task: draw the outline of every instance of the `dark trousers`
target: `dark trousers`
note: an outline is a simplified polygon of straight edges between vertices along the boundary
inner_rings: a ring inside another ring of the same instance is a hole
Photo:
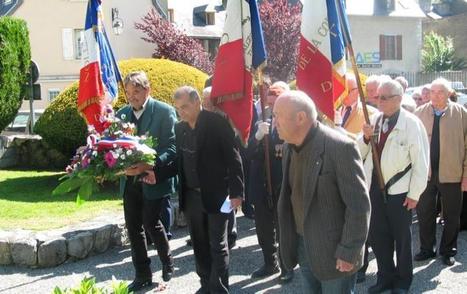
[[[436,196],[440,192],[441,205],[443,214],[444,224],[442,235],[439,247],[439,254],[447,256],[455,256],[457,252],[457,241],[460,224],[460,217],[462,209],[462,193],[460,183],[439,183],[438,173],[433,172],[431,179],[427,184],[427,187],[421,196],[417,208],[417,213],[419,224],[421,251],[433,252],[436,247]]]
[[[170,240],[172,236],[172,235],[170,231],[171,225],[173,221],[172,211],[172,207],[170,199],[170,197],[166,197],[162,199],[161,217],[161,221],[164,227],[168,240]]]
[[[130,177],[126,184],[123,201],[124,207],[124,215],[129,237],[132,255],[132,260],[135,270],[135,277],[138,279],[146,279],[152,277],[152,273],[150,267],[150,260],[147,253],[146,231],[157,249],[158,255],[163,265],[168,265],[173,263],[167,237],[163,226],[160,220],[161,210],[163,199],[149,200],[144,197],[142,191],[142,184],[139,182],[133,183],[133,179]]]
[[[383,197],[379,188],[377,178],[373,176],[370,192],[370,197],[372,210],[371,214],[369,232],[369,241],[375,255],[378,267],[377,280],[379,284],[390,285],[392,284],[394,288],[409,289],[413,276],[412,249],[411,234],[412,212],[407,210],[403,205],[407,193],[395,195],[387,195],[387,203],[384,203]],[[394,263],[394,248],[396,251],[397,264]]]
[[[463,198],[462,211],[460,219],[460,230],[467,230],[467,192],[463,192]]]
[[[235,210],[231,210],[233,211],[229,214],[228,225],[227,230],[228,244],[232,244],[236,242],[237,238],[237,227],[236,216],[236,212]]]
[[[263,253],[264,261],[266,266],[273,266],[277,264],[278,260],[278,250],[279,230],[276,209],[277,211],[277,201],[273,199],[273,208],[269,208],[266,195],[256,195],[254,204],[255,210],[255,222],[258,241]],[[282,263],[280,263],[282,268]]]
[[[365,274],[369,265],[369,247],[368,240],[365,244],[365,248],[364,255],[363,264],[359,271],[360,272],[364,274]]]
[[[207,213],[203,207],[200,193],[198,191],[188,190],[186,194],[186,208],[185,213],[187,219],[195,257],[197,274],[200,278],[202,291],[210,293],[228,293],[229,285],[228,279],[229,253],[227,242],[227,225],[229,214],[220,213]]]

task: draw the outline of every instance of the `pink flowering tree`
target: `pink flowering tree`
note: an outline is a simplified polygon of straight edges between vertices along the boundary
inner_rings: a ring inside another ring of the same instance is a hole
[[[289,81],[295,78],[300,31],[301,19],[301,14],[302,4],[298,1],[294,4],[290,4],[288,0],[263,0],[259,6],[259,10],[263,29],[266,47],[268,54],[268,64],[264,72],[269,75],[273,81],[278,80]]]
[[[167,20],[160,16],[156,10],[152,9],[149,13],[142,18],[140,23],[135,23],[135,28],[143,32],[146,36],[141,38],[144,40],[155,45],[153,56],[155,58],[164,58],[186,64],[192,66],[201,70],[208,74],[212,74],[213,65],[209,55],[197,40],[188,36],[181,30],[177,28]]]

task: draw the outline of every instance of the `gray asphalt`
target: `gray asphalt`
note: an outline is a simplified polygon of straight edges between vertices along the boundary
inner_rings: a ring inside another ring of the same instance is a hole
[[[64,287],[75,287],[84,276],[94,276],[100,286],[109,286],[114,276],[117,280],[131,281],[133,274],[130,251],[128,247],[112,249],[103,254],[90,257],[84,260],[73,262],[68,262],[56,268],[44,269],[31,269],[13,266],[0,267],[0,293],[51,293],[55,286]],[[249,276],[251,272],[262,264],[262,257],[255,233],[254,222],[240,215],[238,221],[239,239],[236,246],[231,253],[230,280],[231,293],[301,293],[300,288],[301,277],[299,270],[295,268],[295,277],[292,283],[282,286],[276,283],[276,277],[260,280],[251,280]],[[467,232],[461,232],[459,236],[457,261],[453,267],[445,267],[439,258],[424,262],[414,262],[415,274],[411,293],[467,293]],[[185,228],[180,228],[173,231],[174,237],[170,242],[175,259],[176,269],[175,275],[164,293],[193,293],[200,287],[195,270],[192,248],[185,245],[188,235]],[[366,289],[376,282],[376,261],[370,253],[370,264],[365,282],[357,286],[357,293],[367,293]],[[161,267],[154,250],[151,251],[154,281],[161,281]],[[418,228],[416,222],[413,227],[414,249],[418,248]],[[140,293],[153,293],[153,288]]]

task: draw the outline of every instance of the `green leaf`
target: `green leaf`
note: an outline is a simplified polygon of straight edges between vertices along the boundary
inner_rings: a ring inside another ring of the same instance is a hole
[[[83,181],[83,178],[74,177],[66,180],[61,183],[52,191],[52,195],[56,196],[57,195],[62,195],[70,192],[80,187]]]
[[[84,179],[84,181],[80,187],[79,192],[78,190],[77,200],[76,200],[78,205],[80,205],[82,204],[89,199],[92,194],[93,190],[93,179],[90,177],[88,177]]]

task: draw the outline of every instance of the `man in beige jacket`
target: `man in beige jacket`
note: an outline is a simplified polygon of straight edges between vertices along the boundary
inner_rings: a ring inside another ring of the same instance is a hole
[[[442,78],[434,81],[431,85],[430,102],[418,108],[415,113],[422,121],[427,131],[430,142],[430,176],[427,187],[420,199],[417,211],[419,221],[421,250],[415,257],[416,262],[436,257],[436,205],[437,193],[441,195],[441,205],[443,209],[444,227],[439,248],[439,253],[442,257],[443,263],[451,267],[455,262],[454,256],[457,252],[457,243],[462,205],[462,191],[467,191],[467,159],[466,155],[467,145],[467,110],[460,105],[449,101],[448,97],[451,92],[449,82]]]

